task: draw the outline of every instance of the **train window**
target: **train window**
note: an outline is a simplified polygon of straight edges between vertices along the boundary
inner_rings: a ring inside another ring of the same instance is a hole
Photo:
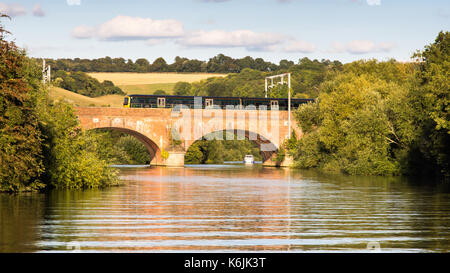
[[[123,105],[128,105],[129,101],[129,99],[130,98],[126,97],[125,96]]]
[[[165,108],[166,104],[166,99],[164,98],[158,98],[157,101],[157,107],[161,108]]]
[[[214,100],[212,99],[205,99],[205,108],[209,108],[213,106]]]
[[[270,105],[272,110],[278,110],[279,108],[279,104],[277,100],[272,100],[270,103]]]

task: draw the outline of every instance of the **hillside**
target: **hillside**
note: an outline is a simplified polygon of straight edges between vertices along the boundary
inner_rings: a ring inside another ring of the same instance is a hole
[[[52,86],[49,90],[49,94],[52,99],[57,100],[63,100],[67,102],[76,106],[88,106],[121,107],[123,100],[123,96],[119,95],[111,95],[103,96],[95,98],[92,98],[75,93],[64,89]]]

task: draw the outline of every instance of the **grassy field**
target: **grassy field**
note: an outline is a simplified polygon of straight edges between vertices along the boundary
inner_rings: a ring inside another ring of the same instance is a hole
[[[223,77],[227,74],[205,73],[124,73],[118,72],[120,73],[87,73],[91,76],[100,81],[109,80],[128,94],[153,94],[154,91],[159,90],[164,90],[166,93],[171,94],[176,83],[180,81],[190,82],[190,83],[213,77]]]
[[[49,92],[50,97],[54,100],[64,101],[77,106],[89,106],[106,107],[110,106],[111,107],[121,107],[123,100],[123,95],[111,95],[103,96],[95,98],[92,98],[75,93],[64,89],[51,86]]]
[[[117,86],[120,87],[125,93],[130,94],[152,94],[156,91],[159,90],[163,90],[168,94],[172,94],[176,83],[156,83],[155,84],[151,84],[129,85],[121,85]]]

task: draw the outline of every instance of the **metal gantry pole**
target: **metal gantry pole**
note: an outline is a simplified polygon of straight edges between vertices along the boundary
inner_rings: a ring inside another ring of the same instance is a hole
[[[46,66],[45,58],[44,60],[43,58],[43,63],[42,80],[43,84],[50,83],[51,81],[51,67],[50,65]]]
[[[288,119],[289,125],[288,123],[289,129],[289,139],[291,139],[291,106],[291,73],[288,73],[288,105],[288,109],[289,121]]]
[[[268,87],[267,78],[265,78],[265,98],[269,97],[268,96]]]
[[[273,79],[276,78],[281,78],[281,84],[284,84],[284,77],[288,75],[288,121],[289,133],[288,138],[291,139],[292,130],[291,119],[291,73],[284,73],[286,74],[282,74],[268,77],[265,78],[265,93],[266,99],[268,96],[268,89],[274,87]],[[271,81],[271,85],[269,87],[268,84],[268,79],[272,80]]]

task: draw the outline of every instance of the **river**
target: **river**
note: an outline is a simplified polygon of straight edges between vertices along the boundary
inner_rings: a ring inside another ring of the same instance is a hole
[[[275,252],[368,252],[372,251],[391,252],[450,252],[450,192],[447,185],[435,185],[418,183],[404,178],[352,177],[297,170],[270,168],[258,166],[251,167],[240,165],[204,165],[181,168],[147,167],[119,167],[123,186],[99,190],[69,191],[53,190],[46,193],[0,194],[0,252],[221,252],[252,252],[256,251]]]

